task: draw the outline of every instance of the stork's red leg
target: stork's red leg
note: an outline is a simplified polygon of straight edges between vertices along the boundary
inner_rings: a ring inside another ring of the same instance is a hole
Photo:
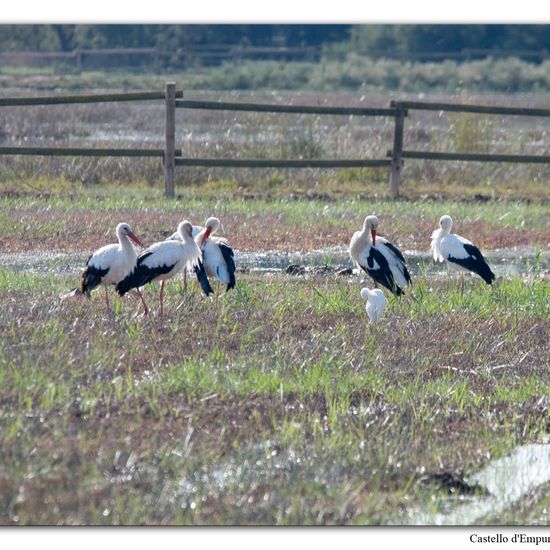
[[[139,289],[140,288],[137,288],[135,289],[141,301],[144,308],[144,316],[147,316],[148,314],[148,308],[145,302],[142,294]]]
[[[163,317],[163,298],[164,284],[164,280],[162,280],[160,284],[160,317]]]

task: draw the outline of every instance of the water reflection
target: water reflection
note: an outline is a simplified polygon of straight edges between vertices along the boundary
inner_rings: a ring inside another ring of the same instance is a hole
[[[481,520],[486,516],[493,517],[502,512],[538,487],[550,481],[550,444],[531,444],[516,448],[510,455],[499,459],[492,462],[479,472],[466,480],[470,484],[482,486],[488,492],[488,496],[456,497],[443,499],[435,504],[436,510],[411,511],[405,523],[416,525],[470,525]]]

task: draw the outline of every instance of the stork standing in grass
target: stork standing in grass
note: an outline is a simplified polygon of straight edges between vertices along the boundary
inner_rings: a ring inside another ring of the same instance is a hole
[[[383,292],[379,289],[370,290],[366,287],[361,289],[360,293],[361,297],[367,300],[366,309],[367,314],[372,324],[376,324],[382,315],[387,301],[387,299]]]
[[[88,297],[94,289],[100,285],[104,285],[106,306],[110,309],[107,285],[116,285],[132,272],[136,264],[137,254],[135,249],[130,240],[143,248],[143,243],[132,231],[128,223],[119,223],[116,228],[118,244],[110,244],[99,249],[88,258],[85,269],[82,275],[80,292]],[[143,302],[143,300],[138,288],[137,292]]]
[[[378,219],[375,215],[365,217],[362,231],[355,232],[351,239],[349,247],[349,255],[354,264],[363,270],[377,283],[385,287],[397,296],[404,294],[404,290],[411,282],[411,278],[406,266],[406,262],[400,250],[387,240],[377,235]]]
[[[472,272],[480,276],[489,286],[495,280],[495,276],[479,249],[473,243],[459,235],[451,233],[453,222],[452,217],[445,215],[440,218],[440,228],[436,230],[432,233],[431,244],[431,250],[434,260],[440,262],[446,261],[450,265],[456,269]],[[462,272],[462,291],[464,285],[463,274]]]
[[[214,293],[207,276],[213,277],[221,283],[226,284],[226,291],[234,288],[236,283],[235,272],[234,252],[226,239],[213,236],[221,225],[219,219],[215,217],[211,217],[206,220],[206,227],[197,226],[193,226],[192,235],[202,251],[202,261],[193,268],[203,292],[207,295]],[[180,240],[179,232],[177,232],[169,237],[170,240]],[[183,274],[186,282],[186,269]]]
[[[133,288],[138,288],[153,281],[160,281],[160,316],[163,317],[163,304],[164,282],[173,277],[183,269],[196,266],[200,262],[202,255],[198,246],[192,236],[192,224],[188,221],[183,221],[178,225],[179,240],[167,240],[155,243],[138,256],[135,269],[117,285],[117,292],[122,296]],[[148,315],[148,309],[144,301],[144,315]]]

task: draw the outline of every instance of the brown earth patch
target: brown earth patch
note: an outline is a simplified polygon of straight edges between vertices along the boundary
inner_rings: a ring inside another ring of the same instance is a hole
[[[6,253],[27,252],[30,248],[40,252],[53,251],[62,252],[93,251],[100,247],[115,241],[114,229],[121,220],[130,224],[146,245],[165,239],[176,229],[179,218],[173,214],[156,211],[126,212],[117,211],[91,212],[80,211],[59,213],[52,209],[41,209],[18,213],[18,221],[21,225],[21,231],[0,235],[0,248]],[[250,216],[245,217],[229,214],[222,219],[224,231],[220,234],[226,238],[236,250],[263,251],[269,250],[290,251],[307,251],[339,246],[347,246],[352,235],[359,227],[351,230],[341,225],[322,222],[308,225],[287,223],[281,215]],[[483,250],[541,244],[543,248],[550,246],[550,234],[549,229],[523,230],[507,227],[500,227],[485,221],[479,221],[474,225],[456,224],[456,231],[473,242]],[[431,233],[438,226],[431,220],[417,220],[412,231],[400,232],[392,231],[391,218],[380,229],[380,234],[404,250],[429,250]],[[195,223],[202,224],[203,220],[191,219]]]

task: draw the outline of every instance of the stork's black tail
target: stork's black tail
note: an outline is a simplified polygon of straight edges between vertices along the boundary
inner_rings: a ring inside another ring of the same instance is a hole
[[[197,277],[197,279],[203,291],[206,296],[214,292],[210,284],[207,276],[206,271],[202,262],[199,262],[199,264],[195,266],[194,271]]]
[[[494,281],[496,277],[486,262],[484,262],[480,267],[479,271],[477,271],[477,273],[487,284],[491,285]]]
[[[91,291],[101,284],[102,279],[106,275],[110,268],[105,269],[101,269],[93,265],[89,265],[89,261],[92,256],[88,259],[86,267],[82,275],[81,281],[80,292],[90,298]]]
[[[227,285],[226,291],[227,291],[235,287],[236,283],[235,272],[236,268],[234,260],[234,252],[232,248],[228,244],[224,243],[219,243],[219,247],[226,264],[229,275],[229,282]]]
[[[470,256],[466,259],[462,260],[458,260],[454,258],[450,259],[450,260],[472,271],[481,277],[487,284],[491,285],[496,277],[480,251],[475,245],[465,244],[464,247]]]

